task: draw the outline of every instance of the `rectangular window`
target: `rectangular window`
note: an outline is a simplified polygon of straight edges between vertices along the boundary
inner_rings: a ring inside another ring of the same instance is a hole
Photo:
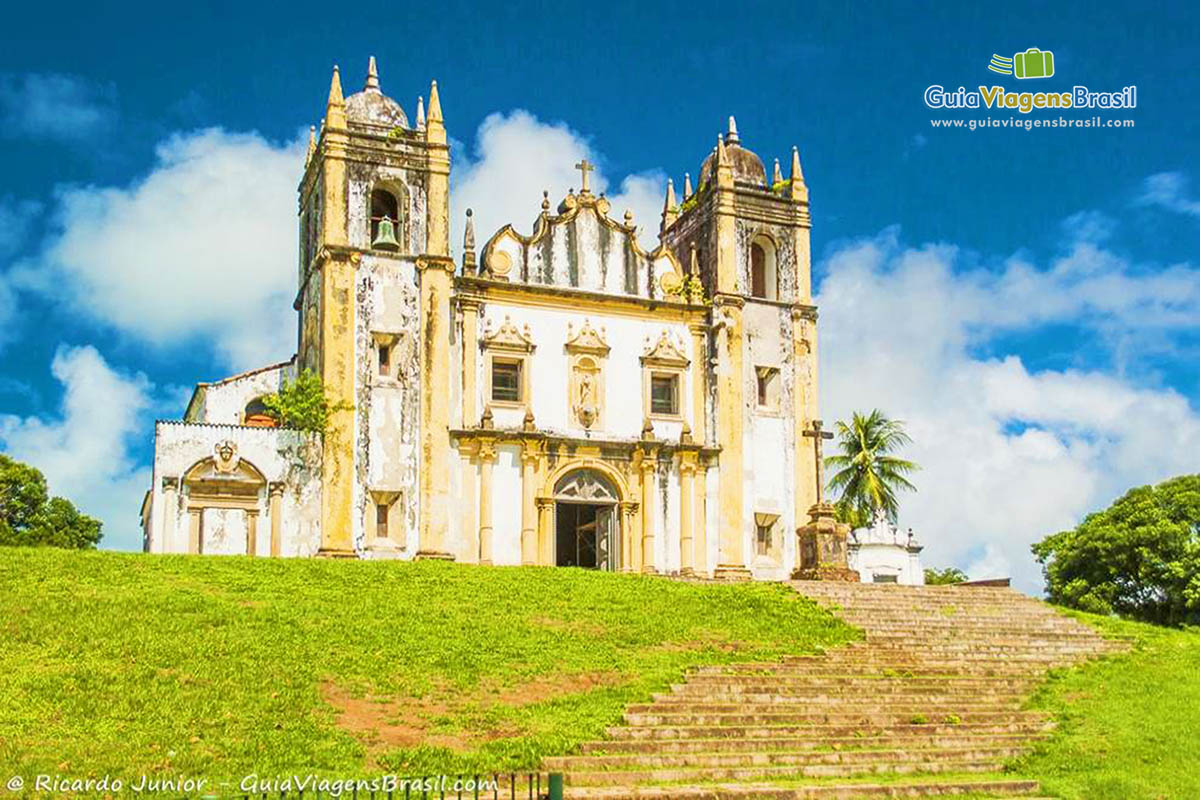
[[[767,367],[757,367],[756,371],[757,377],[757,403],[760,408],[773,409],[778,408],[778,395],[779,369]]]
[[[375,534],[376,538],[383,539],[388,538],[388,528],[389,504],[379,503],[376,506]]]
[[[650,395],[650,410],[652,414],[661,415],[678,415],[679,411],[678,400],[678,387],[679,379],[677,375],[665,375],[655,374],[651,376]]]
[[[390,345],[384,344],[378,345],[378,374],[382,376],[386,376],[390,374],[390,361],[391,349]]]
[[[492,365],[492,377],[491,396],[493,401],[510,402],[522,402],[522,362],[518,360],[508,360],[494,359]]]
[[[756,554],[760,556],[766,556],[770,554],[772,534],[772,525],[756,525]]]

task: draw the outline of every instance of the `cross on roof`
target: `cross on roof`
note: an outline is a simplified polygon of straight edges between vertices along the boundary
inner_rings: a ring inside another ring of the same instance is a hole
[[[581,171],[581,193],[586,193],[590,192],[588,183],[589,181],[588,172],[595,170],[595,165],[591,163],[585,158],[575,165],[575,168]]]
[[[823,424],[821,420],[812,420],[812,430],[806,430],[802,432],[804,437],[814,438],[815,475],[816,483],[816,503],[820,505],[823,501],[824,475],[823,440],[834,439],[834,433],[823,430]]]

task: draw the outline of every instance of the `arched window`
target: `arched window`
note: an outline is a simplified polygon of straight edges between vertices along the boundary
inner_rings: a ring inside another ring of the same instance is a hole
[[[251,400],[246,406],[244,412],[244,425],[254,427],[277,427],[278,422],[275,418],[269,411],[264,402],[262,397]]]
[[[757,298],[776,300],[778,296],[778,286],[775,253],[773,244],[763,236],[751,242],[750,253],[750,260],[751,296]]]
[[[371,194],[370,221],[370,240],[372,248],[395,251],[400,249],[401,233],[403,229],[399,203],[395,194],[383,189],[374,189]]]

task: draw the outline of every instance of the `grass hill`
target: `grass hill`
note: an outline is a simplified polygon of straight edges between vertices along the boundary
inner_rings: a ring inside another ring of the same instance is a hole
[[[858,638],[856,632],[785,587],[773,585],[698,585],[641,576],[542,568],[482,568],[455,564],[211,558],[0,548],[0,765],[9,774],[133,775],[155,771],[229,778],[294,772],[361,775],[384,770],[410,775],[533,768],[543,755],[564,753],[619,719],[626,703],[646,700],[694,665],[765,659],[810,652]]]

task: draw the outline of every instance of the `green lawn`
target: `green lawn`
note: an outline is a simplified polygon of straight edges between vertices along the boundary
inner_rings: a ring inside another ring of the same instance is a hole
[[[1106,633],[1134,637],[1133,651],[1058,673],[1035,695],[1031,707],[1048,709],[1057,716],[1061,727],[1050,741],[1015,765],[1016,774],[1041,780],[1045,794],[1075,800],[1186,800],[1200,797],[1200,630],[1180,631],[1080,614],[1075,615]]]
[[[674,681],[690,665],[772,658],[844,643],[858,634],[785,587],[774,585],[706,585],[568,569],[486,568],[450,564],[164,556],[0,548],[0,774],[136,775],[148,771],[236,779],[249,772],[276,776],[295,771],[359,776],[381,770],[411,774],[532,768],[543,755],[563,753],[619,719],[623,707]]]

